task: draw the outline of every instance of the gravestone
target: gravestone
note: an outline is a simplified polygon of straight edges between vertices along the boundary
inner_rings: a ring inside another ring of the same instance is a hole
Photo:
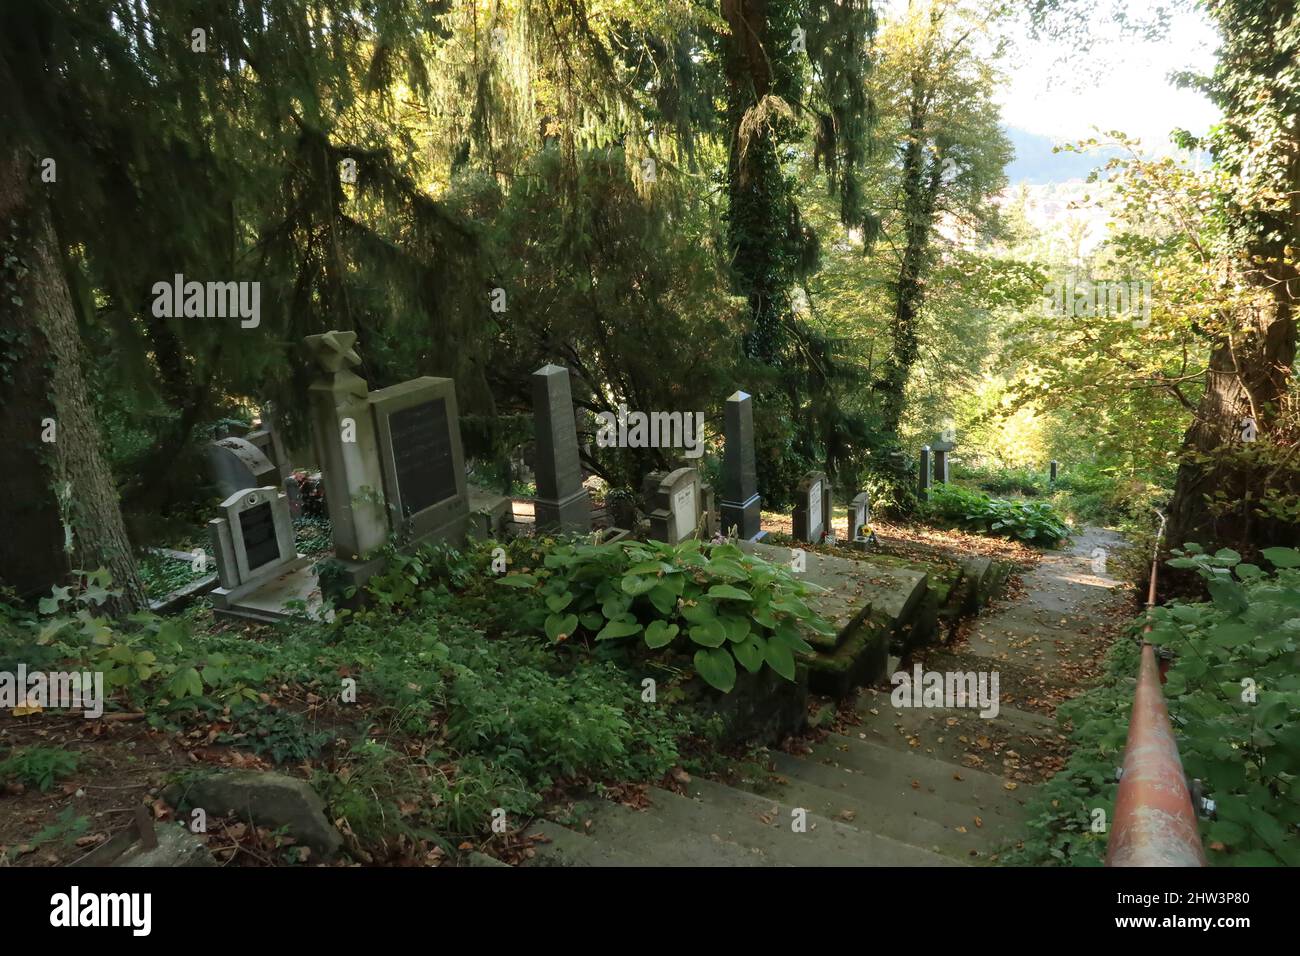
[[[793,518],[793,536],[796,540],[819,545],[826,538],[832,535],[832,499],[830,482],[823,472],[810,472],[804,477],[796,488]]]
[[[724,421],[725,448],[722,472],[722,485],[721,514],[723,534],[735,536],[743,540],[760,541],[767,536],[761,529],[761,498],[758,493],[756,472],[752,396],[739,390],[726,399]]]
[[[1058,462],[1055,460],[1051,460],[1049,468],[1049,481],[1052,485],[1056,482],[1058,475]]]
[[[933,466],[934,470],[934,483],[950,483],[950,466],[949,457],[950,453],[955,447],[955,442],[947,439],[941,439],[930,446],[934,456]]]
[[[313,441],[324,481],[326,502],[333,530],[334,552],[340,562],[361,562],[371,552],[385,544],[389,530],[386,507],[382,496],[383,476],[374,424],[368,402],[368,384],[351,370],[362,361],[353,348],[356,333],[334,331],[306,337],[305,346],[323,373],[308,389]]]
[[[267,621],[290,616],[285,606],[290,601],[302,601],[309,607],[319,603],[319,590],[309,567],[311,560],[297,553],[287,497],[274,486],[243,489],[220,503],[221,516],[208,521],[210,541],[216,561],[219,586],[211,592],[214,608],[229,615]]]
[[[390,528],[404,541],[433,538],[457,541],[463,540],[470,512],[454,382],[446,378],[422,377],[368,393],[368,402],[373,416]]]
[[[716,498],[714,489],[711,485],[701,484],[701,507],[704,519],[703,528],[701,534],[706,539],[711,539],[719,533],[719,523],[716,508]]]
[[[536,442],[534,469],[536,478],[535,519],[537,528],[557,528],[562,531],[588,533],[592,526],[591,506],[588,494],[582,483],[576,426],[568,370],[549,363],[532,374],[532,381]]]
[[[457,545],[463,542],[469,519],[469,504],[454,382],[445,378],[423,377],[371,392],[366,382],[350,370],[361,362],[353,348],[356,334],[334,331],[306,337],[305,344],[324,374],[309,387],[313,439],[321,467],[341,583],[358,587],[383,566],[384,558],[375,554],[393,533],[403,546],[414,547],[431,540],[447,540]]]
[[[210,478],[223,500],[238,491],[249,487],[278,486],[281,482],[279,469],[256,445],[244,438],[227,437],[209,443],[205,450]]]
[[[244,436],[245,440],[257,447],[280,472],[280,484],[290,477],[292,469],[288,454],[277,430],[273,425],[271,408],[267,407],[263,409],[263,418]]]
[[[849,532],[849,539],[853,547],[859,550],[868,550],[877,543],[874,531],[870,529],[871,516],[870,511],[870,495],[866,492],[860,492],[851,501],[849,512],[850,525]]]
[[[666,473],[654,473],[652,489],[648,489],[647,499],[651,538],[673,544],[695,536],[699,528],[703,505],[703,497],[698,472],[693,468],[685,467]]]
[[[918,497],[923,501],[928,500],[929,489],[931,485],[931,451],[930,446],[926,445],[921,448],[919,460],[918,493]]]

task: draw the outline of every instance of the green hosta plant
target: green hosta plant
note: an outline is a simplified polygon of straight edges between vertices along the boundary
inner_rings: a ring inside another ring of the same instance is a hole
[[[961,527],[981,533],[996,534],[1045,546],[1052,546],[1070,534],[1070,529],[1061,516],[1051,505],[1039,502],[1025,502],[994,498],[982,493],[946,484],[940,484],[931,489],[927,510],[932,515],[955,523]]]
[[[795,678],[795,652],[813,650],[799,633],[803,625],[823,634],[834,630],[814,613],[805,600],[811,586],[795,580],[788,570],[727,544],[710,546],[691,540],[674,545],[658,542],[618,542],[599,545],[572,543],[557,544],[545,556],[542,569],[502,577],[499,585],[536,591],[546,610],[543,627],[552,643],[582,634],[597,642],[638,639],[651,651],[692,651],[695,669],[708,684],[726,693],[734,687],[739,667],[756,674],[766,666],[790,681]]]

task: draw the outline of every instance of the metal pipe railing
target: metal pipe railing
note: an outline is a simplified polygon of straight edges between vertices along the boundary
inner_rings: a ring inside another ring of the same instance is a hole
[[[1162,679],[1153,644],[1144,639],[1121,777],[1105,864],[1114,867],[1163,866],[1206,866],[1206,862],[1200,838],[1198,819],[1182,766],[1161,687]],[[1166,520],[1162,513],[1150,574],[1147,609],[1155,607],[1160,548]],[[1153,629],[1149,620],[1143,630],[1144,638]]]

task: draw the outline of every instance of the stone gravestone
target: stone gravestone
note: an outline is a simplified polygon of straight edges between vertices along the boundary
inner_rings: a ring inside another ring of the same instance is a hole
[[[832,535],[832,499],[830,483],[823,472],[811,472],[806,475],[796,488],[793,518],[793,536],[796,540],[819,545],[827,537]]]
[[[755,459],[752,396],[739,390],[726,400],[724,428],[725,432],[725,449],[722,473],[721,519],[723,534],[735,536],[743,540],[760,541],[767,536],[761,529],[761,498],[758,494]]]
[[[875,544],[875,534],[869,527],[871,519],[870,508],[870,495],[866,492],[860,492],[851,501],[849,512],[850,525],[849,532],[849,539],[853,547],[865,551]]]
[[[353,348],[355,333],[333,331],[307,337],[304,343],[324,374],[308,388],[313,437],[324,480],[326,501],[333,529],[335,555],[345,584],[359,586],[383,566],[383,558],[373,555],[394,533],[406,547],[441,538],[460,545],[465,535],[469,510],[454,381],[444,378],[423,377],[373,392],[350,368],[361,363]]]
[[[930,446],[926,445],[921,448],[919,460],[918,491],[918,497],[923,501],[928,500],[929,490],[931,483],[931,451]]]
[[[933,482],[946,484],[950,482],[950,464],[949,457],[950,453],[955,447],[955,442],[946,438],[935,442],[930,446],[934,456],[933,466],[934,470]]]
[[[249,487],[278,486],[281,482],[279,469],[258,447],[246,439],[235,437],[226,437],[210,443],[205,450],[210,478],[222,498],[227,498],[236,492]]]
[[[454,381],[446,378],[422,377],[369,393],[368,401],[374,420],[390,526],[400,539],[407,542],[428,538],[462,541],[470,514]]]
[[[701,484],[701,507],[704,518],[702,537],[710,540],[719,533],[718,521],[716,509],[716,499],[714,490],[711,485]]]
[[[376,436],[368,402],[368,384],[350,370],[362,361],[352,347],[356,339],[356,333],[333,331],[306,337],[305,345],[324,374],[308,387],[313,441],[324,481],[326,502],[333,530],[335,556],[342,562],[356,562],[385,543],[389,528],[382,492],[383,479]]]
[[[285,607],[286,602],[301,600],[309,606],[319,603],[319,591],[310,572],[303,574],[312,560],[297,553],[287,499],[275,486],[243,489],[220,503],[221,516],[208,521],[211,546],[216,559],[219,586],[211,592],[215,609],[230,615],[268,621],[290,616]]]
[[[576,426],[568,370],[549,363],[532,374],[532,380],[536,441],[534,467],[537,493],[534,503],[536,527],[583,533],[591,532],[592,518],[589,496],[582,483]]]
[[[653,473],[653,488],[647,488],[647,503],[649,510],[650,538],[674,544],[695,536],[700,526],[703,504],[703,496],[698,472],[693,468],[685,467],[666,473]]]

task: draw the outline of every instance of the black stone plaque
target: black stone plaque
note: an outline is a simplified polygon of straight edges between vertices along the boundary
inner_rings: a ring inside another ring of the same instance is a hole
[[[440,398],[391,413],[389,420],[396,479],[404,519],[457,495],[457,487],[452,448],[452,440],[445,399]]]
[[[267,502],[241,512],[239,518],[248,568],[253,570],[279,558],[280,554],[271,504]]]

